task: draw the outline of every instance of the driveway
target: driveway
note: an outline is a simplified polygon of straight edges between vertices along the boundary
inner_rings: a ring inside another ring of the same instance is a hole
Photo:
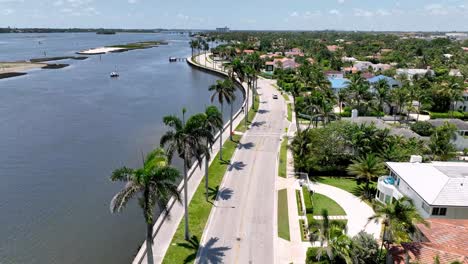
[[[348,192],[338,188],[329,185],[318,183],[311,183],[312,190],[320,194],[327,196],[337,202],[346,212],[348,221],[347,225],[348,229],[348,235],[353,236],[357,234],[361,231],[365,231],[365,232],[374,236],[374,238],[378,239],[380,238],[381,224],[379,223],[375,223],[374,221],[368,222],[368,218],[372,216],[374,212],[370,206],[364,202],[363,202],[357,197]]]

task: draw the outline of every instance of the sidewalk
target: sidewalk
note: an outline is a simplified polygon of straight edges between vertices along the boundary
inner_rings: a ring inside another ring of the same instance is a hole
[[[183,204],[176,202],[172,197],[168,203],[169,217],[165,214],[160,215],[154,225],[154,237],[153,250],[154,262],[155,264],[162,263],[166,252],[179,225],[184,215],[184,208]],[[204,176],[204,166],[201,166],[201,169],[194,164],[187,174],[189,174],[188,187],[188,199],[190,202],[201,181]],[[146,256],[146,244],[143,240],[143,244],[132,263],[134,264],[147,263]],[[233,120],[233,128],[237,127],[245,118],[240,109],[236,114]],[[216,141],[213,145],[211,156],[212,158],[209,162],[210,165],[219,151],[219,136]],[[229,139],[229,121],[224,128],[225,130],[223,134],[223,143]],[[204,55],[202,54],[198,56],[198,60],[201,63],[195,63],[197,67],[205,68]],[[183,201],[183,182],[181,182],[178,187],[182,199]],[[211,63],[207,61],[207,68],[213,71]],[[189,56],[187,59],[188,63],[194,64]],[[253,101],[251,97],[249,100],[249,106],[251,106]],[[215,70],[220,73],[225,75],[227,74],[219,70]]]
[[[280,264],[290,264],[288,263],[300,264],[305,263],[307,248],[311,247],[312,243],[302,241],[301,232],[299,224],[299,220],[304,218],[303,216],[299,216],[296,199],[296,190],[300,190],[301,188],[294,174],[294,165],[292,152],[288,148],[287,153],[287,178],[283,178],[278,176],[276,178],[276,190],[287,189],[289,226],[290,236],[290,241],[285,240],[277,236],[277,230],[275,230],[276,246],[275,245],[276,250],[275,263]],[[292,114],[292,122],[289,122],[287,136],[288,140],[291,140],[294,136],[296,132],[295,117],[294,111]],[[291,99],[287,101],[283,99],[285,102],[285,107],[287,107],[287,103],[292,103]],[[277,201],[274,202],[277,208]],[[287,115],[283,118],[287,119]]]

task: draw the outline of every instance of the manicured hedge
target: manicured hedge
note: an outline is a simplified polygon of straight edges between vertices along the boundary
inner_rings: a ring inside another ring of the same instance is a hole
[[[430,118],[433,119],[439,119],[454,118],[461,119],[468,118],[468,114],[456,111],[452,112],[443,113],[435,112],[430,112]]]

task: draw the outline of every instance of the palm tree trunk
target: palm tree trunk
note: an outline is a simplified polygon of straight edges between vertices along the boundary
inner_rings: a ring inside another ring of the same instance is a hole
[[[208,199],[209,183],[208,175],[209,169],[209,160],[207,155],[205,155],[205,184],[206,196],[206,200],[208,203]],[[208,148],[208,141],[207,143],[207,150]]]
[[[296,110],[296,97],[293,92],[293,106],[291,107],[294,107],[295,119],[297,131],[298,134],[300,131],[300,126],[298,118],[298,114]],[[311,117],[309,122],[313,122],[312,121]],[[309,124],[310,126],[310,123]]]
[[[223,160],[222,153],[223,142],[222,137],[224,131],[224,127],[223,112],[223,103],[221,103],[221,112],[222,126],[223,126],[220,130],[220,134],[219,138],[220,142],[220,148],[219,152],[220,154],[220,160]]]
[[[187,241],[190,239],[189,227],[188,210],[188,189],[187,185],[188,177],[187,173],[188,175],[187,169],[188,171],[187,165],[188,167],[187,161],[187,157],[184,153],[184,204],[185,216],[184,214],[185,222],[185,234],[184,236]]]
[[[249,92],[250,88],[248,84],[247,91],[246,103],[245,110],[245,127],[247,130],[248,126],[248,120],[249,104]]]
[[[152,246],[153,242],[153,224],[151,223],[147,223],[147,235],[146,239],[147,257],[147,262],[148,264],[152,264],[154,263]]]
[[[233,135],[232,137],[233,131],[233,102],[230,103],[230,109],[231,107],[230,112],[230,138],[231,142],[233,139]]]

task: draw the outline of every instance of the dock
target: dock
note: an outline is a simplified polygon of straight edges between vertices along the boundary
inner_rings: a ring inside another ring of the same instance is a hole
[[[169,62],[178,62],[185,61],[188,59],[186,58],[171,57],[169,57]]]

